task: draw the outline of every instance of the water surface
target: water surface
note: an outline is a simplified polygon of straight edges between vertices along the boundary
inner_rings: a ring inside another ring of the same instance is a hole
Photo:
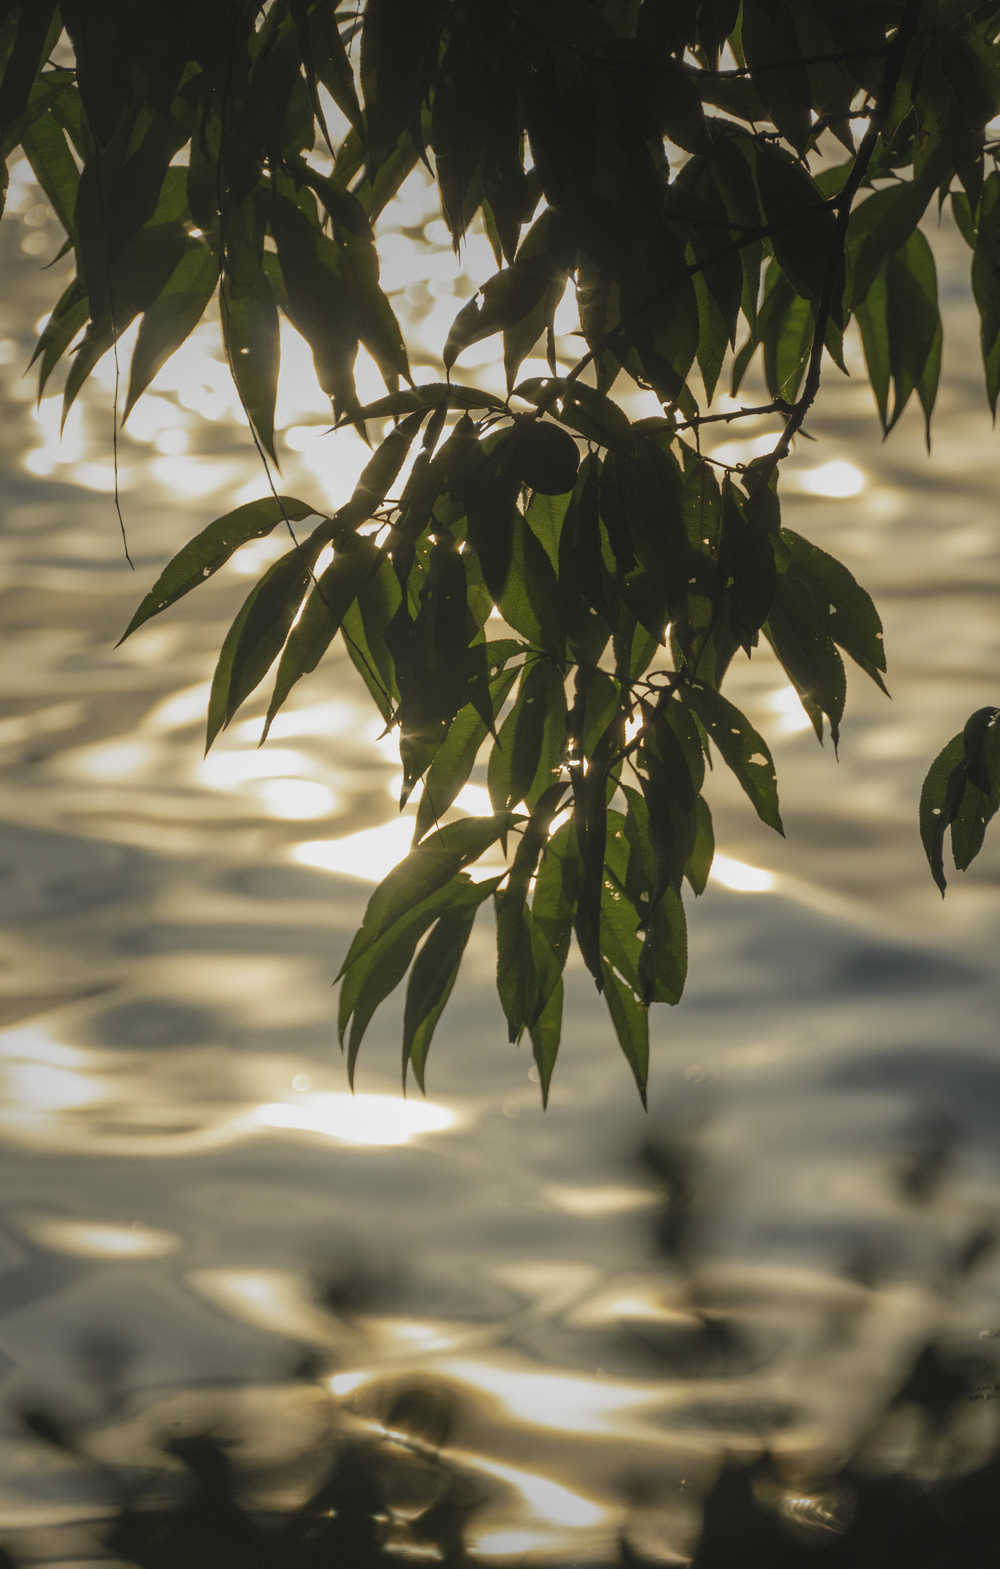
[[[136,409],[120,445],[122,500],[135,574],[126,565],[109,492],[113,365],[106,360],[58,440],[58,405],[21,376],[36,322],[55,296],[54,236],[21,170],[0,239],[8,287],[0,321],[3,619],[0,816],[3,1230],[0,1246],[0,1346],[8,1411],[0,1465],[0,1517],[8,1539],[64,1552],[57,1527],[97,1509],[92,1486],[70,1463],[42,1465],[8,1413],[17,1400],[47,1393],[99,1418],[77,1352],[95,1329],[131,1343],[127,1410],[96,1437],[102,1452],[135,1462],[199,1400],[239,1388],[257,1444],[303,1443],[319,1392],[287,1380],[303,1345],[318,1348],[324,1388],[367,1421],[394,1380],[433,1373],[460,1397],[454,1450],[490,1486],[477,1543],[493,1554],[542,1545],[588,1557],[614,1537],[627,1472],[655,1474],[659,1541],[683,1551],[696,1497],[723,1450],[771,1442],[791,1456],[834,1443],[878,1400],[910,1346],[942,1320],[972,1340],[995,1329],[997,1269],[988,1261],[960,1294],[944,1289],[948,1250],[998,1213],[1000,863],[995,843],[941,905],[915,836],[916,798],[927,761],[976,706],[997,701],[1000,568],[996,438],[986,413],[960,245],[939,235],[948,368],[928,461],[916,413],[883,445],[862,375],[830,385],[789,469],[784,521],[839,555],[875,595],[885,619],[891,703],[853,672],[839,764],[815,740],[793,694],[763,654],[738,672],[732,687],[776,752],[787,841],[767,834],[717,770],[712,798],[723,859],[692,920],[691,980],[683,1005],[656,1018],[648,1116],[585,978],[574,975],[550,1108],[543,1116],[530,1056],[505,1044],[485,919],[431,1052],[428,1099],[398,1097],[399,1008],[386,1007],[372,1024],[351,1098],[335,1041],[333,978],[375,878],[407,847],[392,801],[400,770],[348,662],[336,655],[300,687],[259,751],[260,700],[203,759],[200,733],[215,651],[271,544],[250,546],[209,586],[115,651],[112,646],[167,557],[216,514],[266,492],[209,324]],[[288,435],[281,487],[329,508],[347,495],[366,454],[351,435],[330,436],[303,351],[288,335],[278,413]],[[430,227],[422,249],[406,212],[384,251],[387,279],[436,343],[460,299]],[[691,1251],[665,1260],[653,1245],[663,1195],[636,1150],[648,1138],[694,1150]],[[937,1137],[954,1154],[934,1203],[916,1205],[896,1179],[915,1147]],[[314,1285],[360,1272],[370,1286],[348,1319]],[[739,459],[768,431],[736,424],[718,438]]]

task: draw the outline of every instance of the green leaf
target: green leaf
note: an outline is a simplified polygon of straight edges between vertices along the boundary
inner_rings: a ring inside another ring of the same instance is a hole
[[[53,113],[49,112],[36,117],[25,129],[21,139],[21,145],[35,175],[61,224],[71,238],[74,232],[74,214],[79,178],[77,166],[67,144],[64,131]]]
[[[881,690],[887,691],[882,676],[886,669],[882,622],[871,598],[843,564],[791,530],[782,530],[781,537],[797,567],[810,582],[818,600],[825,600],[828,606],[827,630],[832,638],[871,678]]]
[[[707,802],[703,796],[699,796],[696,805],[696,832],[694,845],[684,870],[684,874],[695,894],[700,896],[705,890],[714,857],[715,844],[713,824],[710,810]]]
[[[876,401],[883,432],[887,435],[889,427],[888,401],[891,371],[887,285],[884,273],[876,277],[863,300],[856,307],[855,316],[860,329],[869,378]]]
[[[561,614],[561,598],[558,581],[547,554],[518,509],[511,510],[511,551],[508,572],[497,604],[505,620],[534,646],[543,649],[555,658],[562,657],[565,646],[565,631]]]
[[[829,605],[826,597],[818,595],[814,584],[792,561],[779,575],[776,594],[763,630],[801,699],[819,739],[823,738],[823,714],[829,719],[833,744],[837,747],[846,694],[846,681],[843,664],[829,631]]]
[[[511,266],[496,273],[460,311],[452,324],[443,351],[443,361],[448,372],[464,349],[502,330],[505,336],[505,361],[509,388],[513,383],[519,364],[538,339],[552,315],[565,286],[566,269],[558,264],[554,252],[560,243],[556,233],[556,215],[551,208],[545,210],[526,235]]]
[[[184,342],[201,319],[218,282],[218,262],[212,250],[205,244],[191,242],[155,299],[151,301],[144,312],[131,362],[129,388],[122,420],[123,426],[135,403],[170,357]]]
[[[560,1044],[564,998],[564,987],[561,976],[537,1016],[529,1026],[529,1033],[532,1044],[534,1061],[538,1070],[543,1109],[547,1108],[551,1079]]]
[[[61,357],[77,334],[87,324],[89,317],[89,301],[75,278],[59,299],[37,341],[30,364],[41,359],[37,397],[40,402],[50,375]]]
[[[274,718],[294,684],[304,675],[314,671],[336,635],[349,608],[355,601],[360,590],[380,564],[382,556],[370,540],[363,536],[347,536],[336,552],[333,561],[313,584],[300,617],[291,630],[279,661],[261,740],[265,741]]]
[[[418,410],[428,410],[443,405],[454,408],[491,410],[504,413],[507,407],[502,399],[486,391],[453,383],[429,382],[414,387],[401,389],[362,407],[350,410],[339,417],[337,423],[363,424],[369,420],[398,417]]]
[[[927,773],[922,788],[919,810],[920,835],[933,878],[943,897],[946,887],[943,860],[944,837],[957,812],[966,784],[964,736],[959,732],[938,754]]]
[[[348,609],[344,616],[341,629],[349,654],[387,725],[393,722],[394,706],[400,695],[393,658],[385,639],[385,629],[399,608],[401,593],[397,577],[388,559],[380,567],[360,588],[357,599]]]
[[[28,107],[39,71],[51,47],[50,33],[59,26],[54,17],[55,7],[54,0],[34,0],[21,6],[16,31],[0,85],[0,121],[4,134],[1,156],[5,158],[20,138],[19,121]],[[11,128],[14,132],[14,141],[9,140]]]
[[[893,185],[873,193],[852,210],[847,233],[848,278],[846,296],[849,307],[854,309],[866,299],[877,277],[890,257],[908,243],[927,206],[933,186],[911,180],[902,180]]]
[[[655,856],[656,875],[649,893],[649,904],[654,906],[668,886],[678,889],[695,842],[696,826],[695,808],[704,762],[700,754],[697,760],[697,774],[693,776],[691,750],[681,739],[672,720],[683,711],[675,699],[665,710],[653,711],[643,704],[644,727],[638,759],[641,786],[647,809],[650,839]]]
[[[765,224],[773,231],[770,238],[778,262],[797,295],[816,304],[822,296],[829,267],[838,250],[837,225],[834,211],[821,200],[820,194],[804,168],[781,149],[755,141],[753,164]]]
[[[452,991],[478,910],[478,903],[465,909],[445,911],[435,922],[415,959],[407,988],[404,1013],[402,1059],[402,1080],[405,1093],[408,1066],[412,1065],[420,1090],[425,1092],[425,1069],[427,1056],[434,1031]],[[490,889],[481,884],[484,900]]]
[[[657,1001],[673,1005],[679,1002],[686,980],[688,956],[686,918],[680,893],[673,889],[666,889],[651,911],[639,960],[638,973],[641,999],[648,1005]]]
[[[220,729],[228,724],[239,707],[263,679],[281,650],[313,576],[312,569],[324,541],[323,529],[317,529],[308,541],[296,546],[272,565],[251,591],[234,621],[222,645],[213,677],[209,702],[206,742],[206,753]]]
[[[279,352],[278,316],[269,282],[262,268],[255,267],[249,272],[245,265],[224,280],[221,295],[223,339],[228,363],[241,401],[253,428],[267,455],[277,464],[274,443],[274,418]]]
[[[353,416],[357,402],[352,373],[360,339],[359,308],[346,264],[346,250],[327,237],[295,202],[280,194],[270,206],[269,220],[276,241],[281,270],[287,293],[287,309],[291,322],[309,343],[319,384],[333,401],[337,420]]]
[[[929,243],[920,231],[915,231],[903,247],[889,259],[887,276],[890,361],[894,386],[894,405],[888,428],[893,427],[903,410],[912,390],[916,389],[924,412],[928,447],[930,440],[930,421],[936,397],[941,363],[942,330],[938,306],[936,269]]]
[[[535,1017],[538,987],[531,927],[531,913],[522,896],[508,890],[498,890],[494,897],[497,937],[497,989],[506,1021],[509,1043],[516,1043],[530,1020]]]
[[[687,692],[687,700],[750,800],[762,821],[780,833],[784,832],[779,813],[776,773],[772,757],[766,743],[738,708],[711,687],[693,683]]]
[[[357,1057],[364,1034],[376,1009],[401,980],[409,965],[420,937],[437,917],[447,914],[458,915],[470,908],[474,911],[493,890],[501,879],[495,878],[482,883],[474,882],[464,875],[456,875],[421,899],[404,907],[396,918],[343,973],[339,1009],[338,1026],[341,1043],[349,1025],[348,1054],[348,1077],[352,1088]]]
[[[417,906],[430,895],[445,886],[465,867],[475,861],[513,825],[514,819],[510,812],[484,818],[467,818],[445,825],[423,839],[382,881],[369,900],[362,924],[352,943],[337,978],[341,978],[390,928],[408,910]]]
[[[382,504],[405,463],[414,439],[425,417],[425,410],[418,410],[406,417],[386,436],[363,469],[351,498],[338,515],[340,521],[353,527],[367,520]]]
[[[985,181],[979,206],[978,222],[974,236],[974,251],[972,267],[972,287],[980,319],[980,335],[988,398],[994,419],[1000,385],[1000,172],[994,171]]]
[[[645,1108],[649,1063],[648,1008],[641,1003],[633,990],[611,968],[606,968],[604,974],[604,995],[620,1046],[633,1073],[644,1108]]]
[[[951,830],[953,859],[957,870],[966,870],[981,848],[988,825],[1000,807],[1000,710],[987,706],[973,713],[960,735],[955,736],[939,754],[925,777],[920,804],[920,833],[932,874],[943,896],[946,886],[943,864],[943,847],[946,831]]]
[[[526,519],[530,529],[543,548],[554,571],[559,574],[560,541],[563,525],[571,500],[571,494],[547,494],[536,490],[532,496],[526,512]]]
[[[445,814],[470,776],[480,748],[487,734],[487,726],[471,701],[461,709],[449,726],[444,740],[437,750],[425,777],[423,792],[418,806],[414,837],[416,843]],[[499,712],[518,674],[517,668],[501,670],[490,683],[490,697],[494,713]],[[506,807],[508,799],[505,795],[502,805]]]
[[[762,0],[762,3],[743,6],[741,36],[745,61],[752,74],[753,85],[764,100],[773,123],[801,154],[805,149],[811,136],[812,91],[794,25],[795,10],[781,0]]]
[[[363,122],[360,107],[358,103],[353,73],[335,13],[320,0],[291,0],[291,10],[298,34],[301,53],[307,72],[312,71],[327,90],[337,106],[355,129],[361,129]],[[309,81],[315,106],[319,104],[319,98]]]
[[[170,562],[139,606],[122,636],[121,642],[152,616],[167,608],[192,589],[202,583],[226,563],[237,549],[250,540],[266,536],[281,521],[299,521],[315,513],[315,509],[305,502],[289,496],[268,496],[241,506],[215,520],[185,546]]]

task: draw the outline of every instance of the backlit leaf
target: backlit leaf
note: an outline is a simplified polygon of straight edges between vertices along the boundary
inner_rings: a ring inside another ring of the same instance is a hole
[[[425,1067],[432,1036],[453,988],[476,916],[478,905],[474,903],[461,910],[446,910],[435,922],[415,959],[407,988],[403,1024],[402,1073],[404,1092],[406,1085],[407,1069],[411,1064],[420,1090],[425,1091]],[[491,890],[488,882],[479,885],[484,900]]]
[[[611,969],[606,969],[604,975],[604,993],[609,1013],[622,1051],[632,1071],[644,1108],[646,1104],[646,1091],[649,1067],[648,1009],[638,998],[630,986]]]
[[[417,906],[430,895],[445,886],[465,867],[475,861],[510,828],[513,820],[510,814],[503,813],[491,817],[467,818],[445,825],[423,839],[381,882],[370,897],[362,924],[337,975],[339,980],[407,910]]]
[[[307,503],[290,496],[268,496],[239,507],[215,520],[185,546],[170,562],[139,606],[122,636],[121,642],[152,616],[167,608],[192,589],[207,579],[226,563],[238,548],[252,539],[265,537],[282,521],[298,522],[316,511]]]
[[[214,672],[209,701],[206,752],[221,728],[229,722],[239,707],[263,679],[281,650],[313,576],[312,569],[324,541],[323,531],[319,528],[308,541],[298,545],[272,565],[251,591],[226,636]]]
[[[147,307],[143,315],[131,362],[129,388],[122,420],[123,425],[135,403],[170,357],[183,344],[202,317],[218,281],[218,263],[209,246],[193,242],[185,251],[157,296]]]
[[[753,805],[761,821],[783,834],[778,802],[776,774],[770,751],[763,739],[738,708],[712,688],[694,683],[686,694],[688,701]]]
[[[380,553],[368,539],[362,536],[349,536],[337,550],[333,561],[313,583],[300,616],[290,632],[278,664],[273,692],[268,709],[261,739],[266,739],[274,718],[294,684],[304,675],[314,671],[339,630],[344,617],[363,585],[377,568],[381,558]]]

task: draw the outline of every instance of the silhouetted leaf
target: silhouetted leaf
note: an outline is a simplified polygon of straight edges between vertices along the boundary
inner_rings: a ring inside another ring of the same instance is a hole
[[[604,973],[604,995],[620,1046],[633,1073],[644,1108],[645,1108],[649,1063],[648,1008],[639,1001],[631,987],[618,977],[614,971],[606,967]]]
[[[274,718],[294,684],[304,675],[314,671],[339,630],[348,609],[354,602],[360,589],[380,563],[381,554],[365,536],[348,536],[337,550],[333,561],[314,582],[306,600],[300,617],[291,630],[279,661],[261,740],[265,740]]]
[[[221,295],[223,336],[228,361],[242,404],[267,455],[276,463],[274,443],[274,415],[278,366],[278,317],[271,288],[264,271],[243,260],[239,270],[224,281]]]
[[[491,393],[453,383],[429,382],[410,388],[401,389],[364,406],[346,412],[338,418],[337,424],[350,423],[361,424],[372,419],[397,418],[417,410],[428,410],[443,405],[453,408],[482,409],[504,412],[506,407],[503,400]]]
[[[369,900],[363,922],[338,973],[339,980],[404,913],[444,886],[466,866],[475,861],[509,829],[514,819],[508,812],[490,817],[468,818],[443,826],[422,840],[381,882]]]
[[[123,425],[135,403],[162,367],[187,338],[201,319],[218,281],[218,262],[209,247],[193,241],[185,251],[157,296],[147,307],[143,315],[131,362],[129,388],[122,420]]]
[[[829,604],[825,595],[818,595],[813,582],[792,563],[778,577],[776,594],[763,629],[803,703],[819,739],[823,738],[823,714],[829,719],[833,744],[837,746],[846,693],[846,682],[843,664],[829,631]]]
[[[251,591],[226,636],[215,668],[209,700],[206,753],[222,726],[227,725],[241,704],[254,691],[281,651],[310,583],[314,581],[312,570],[326,536],[321,526],[306,542],[296,546],[272,565]]]
[[[871,678],[882,690],[886,690],[882,675],[886,668],[882,623],[871,598],[842,563],[792,531],[783,529],[781,536],[798,568],[814,587],[817,598],[825,598],[828,607],[827,630],[832,638]]]
[[[420,938],[435,919],[444,916],[457,918],[469,910],[474,912],[497,885],[499,878],[476,882],[461,874],[456,874],[423,896],[406,899],[394,917],[342,971],[338,1029],[342,1043],[349,1029],[347,1048],[349,1081],[352,1085],[357,1056],[363,1036],[376,1009],[398,984],[409,966]],[[421,852],[419,846],[406,860],[411,861]],[[428,1034],[423,1044],[425,1052],[429,1042]]]
[[[714,857],[715,843],[711,813],[707,801],[700,795],[696,803],[696,832],[694,845],[683,873],[697,896],[703,893],[706,886]]]
[[[420,1090],[425,1091],[425,1064],[433,1033],[452,991],[477,912],[478,903],[461,910],[448,910],[438,918],[425,940],[413,965],[406,993],[403,1033],[402,1083],[405,1092],[408,1065],[412,1065]],[[478,885],[484,900],[496,887],[501,879],[495,878]]]
[[[676,890],[667,888],[650,912],[638,966],[640,995],[646,1004],[661,1002],[673,1005],[679,1001],[683,991],[687,972],[687,924],[681,896]]]
[[[152,616],[169,607],[185,594],[215,573],[239,547],[251,540],[269,534],[280,521],[296,522],[314,514],[315,509],[303,501],[287,496],[268,496],[239,507],[212,522],[173,558],[139,606],[122,636],[121,642]]]
[[[25,128],[22,138],[22,145],[33,172],[67,234],[72,238],[74,230],[74,213],[79,180],[79,173],[62,128],[54,114],[50,112],[38,116]]]
[[[927,773],[922,788],[919,812],[921,838],[934,880],[943,896],[947,885],[943,865],[944,837],[956,814],[966,783],[963,736],[959,733],[938,754]]]
[[[780,833],[784,832],[779,812],[775,768],[769,749],[763,739],[738,708],[711,687],[695,684],[688,690],[687,700],[738,780],[762,821]]]

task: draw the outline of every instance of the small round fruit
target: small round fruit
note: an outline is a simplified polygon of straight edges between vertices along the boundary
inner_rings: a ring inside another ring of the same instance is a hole
[[[573,488],[579,464],[579,453],[576,443],[570,435],[555,425],[525,420],[515,430],[516,463],[522,482],[536,492],[552,495],[563,494]]]

